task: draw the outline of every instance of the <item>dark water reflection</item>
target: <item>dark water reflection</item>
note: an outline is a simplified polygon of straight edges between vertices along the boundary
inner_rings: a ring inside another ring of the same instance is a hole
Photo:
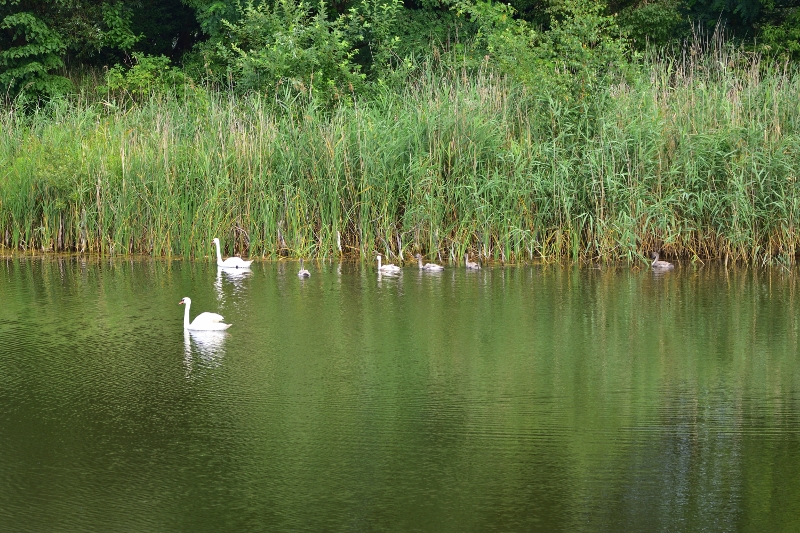
[[[795,272],[684,268],[663,276],[625,270],[584,270],[549,267],[492,268],[473,273],[454,268],[433,276],[408,269],[399,277],[377,277],[371,268],[345,264],[308,265],[313,277],[298,281],[295,263],[257,264],[250,274],[219,272],[211,265],[177,261],[98,261],[73,259],[7,259],[0,264],[0,531],[301,531],[800,531],[800,380],[798,298]],[[183,333],[181,297],[192,297],[192,316],[203,311],[220,312],[233,327],[227,333]]]

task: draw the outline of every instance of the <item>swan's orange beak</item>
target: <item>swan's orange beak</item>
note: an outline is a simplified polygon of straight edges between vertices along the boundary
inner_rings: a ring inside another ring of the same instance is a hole
[[[185,304],[184,303],[184,302],[182,299],[179,303],[179,305]]]

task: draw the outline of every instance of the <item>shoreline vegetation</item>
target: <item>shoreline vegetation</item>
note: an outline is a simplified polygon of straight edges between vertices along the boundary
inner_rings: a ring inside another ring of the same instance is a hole
[[[103,255],[210,256],[212,237],[220,237],[229,256],[330,258],[342,254],[372,262],[375,253],[408,258],[418,253],[453,263],[467,251],[489,261],[639,262],[653,249],[670,258],[793,264],[800,249],[800,186],[800,75],[792,63],[764,59],[757,54],[721,47],[704,54],[652,54],[628,74],[589,97],[554,97],[548,91],[489,69],[466,69],[431,62],[417,69],[401,90],[389,89],[329,106],[287,92],[285,96],[238,95],[203,87],[187,87],[179,96],[156,92],[133,105],[76,96],[53,100],[32,113],[10,106],[0,110],[0,250],[84,251]]]
[[[20,250],[0,247],[0,261],[29,260],[63,263],[77,261],[83,264],[97,264],[102,263],[111,265],[130,264],[141,262],[165,264],[185,261],[199,266],[206,265],[232,274],[235,270],[217,266],[213,254],[204,255],[200,254],[191,257],[173,254],[158,256],[150,254],[101,254],[90,252],[42,250],[31,249]],[[540,258],[528,259],[520,257],[516,260],[506,261],[490,258],[480,258],[483,269],[523,268],[528,267],[588,270],[610,272],[615,271],[650,272],[657,276],[664,275],[666,271],[651,269],[652,260],[643,257],[632,261],[621,260],[603,262],[573,261],[567,258],[545,261]],[[697,272],[720,269],[727,272],[769,270],[786,273],[791,271],[791,265],[778,261],[738,262],[724,258],[702,259],[695,257],[682,260],[675,260],[674,266],[685,271]],[[320,268],[326,265],[344,265],[359,266],[368,270],[377,268],[375,260],[344,254],[304,259],[306,267]],[[257,265],[268,265],[272,264],[299,267],[300,257],[281,256],[245,257]],[[416,257],[403,256],[390,258],[405,272],[418,272]],[[465,269],[463,259],[448,260],[443,256],[441,260],[436,257],[430,257],[447,270]],[[470,255],[471,260],[479,260],[477,256]],[[252,273],[252,266],[245,271]]]

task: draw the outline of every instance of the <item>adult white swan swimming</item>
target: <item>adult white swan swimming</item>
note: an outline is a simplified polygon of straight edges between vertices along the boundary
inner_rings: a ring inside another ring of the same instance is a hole
[[[384,274],[397,274],[401,272],[401,268],[393,264],[382,264],[382,257],[379,253],[377,256],[378,268],[378,272]]]
[[[219,331],[228,329],[231,325],[222,323],[223,317],[217,313],[204,312],[196,316],[194,320],[190,323],[189,318],[190,314],[191,298],[185,297],[178,303],[186,305],[184,316],[184,329],[194,331]]]
[[[249,268],[253,261],[245,261],[238,257],[229,257],[223,261],[221,254],[220,247],[220,242],[218,238],[214,238],[213,241],[216,247],[217,263],[218,267],[229,268]]]

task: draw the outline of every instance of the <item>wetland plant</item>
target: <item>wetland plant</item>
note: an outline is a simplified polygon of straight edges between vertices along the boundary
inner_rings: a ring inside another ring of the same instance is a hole
[[[206,256],[213,235],[223,236],[230,252],[265,257],[323,257],[343,254],[371,260],[376,249],[386,256],[407,257],[419,252],[456,260],[469,251],[486,260],[634,261],[643,259],[640,250],[661,249],[675,257],[792,262],[798,250],[800,142],[800,76],[792,67],[731,50],[695,56],[662,53],[628,79],[611,85],[592,103],[559,100],[488,71],[471,72],[433,67],[423,70],[399,93],[388,90],[353,103],[323,109],[310,100],[225,95],[201,88],[181,97],[158,95],[126,109],[78,100],[58,100],[36,113],[21,113],[12,107],[0,110],[0,242],[5,248],[28,250],[69,250],[101,253]]]

